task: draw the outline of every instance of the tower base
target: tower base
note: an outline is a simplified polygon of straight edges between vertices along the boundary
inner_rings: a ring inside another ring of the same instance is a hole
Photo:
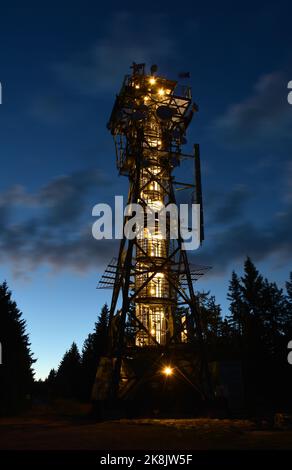
[[[93,394],[93,398],[97,412],[101,416],[123,417],[154,416],[158,417],[175,416],[198,416],[205,412],[208,401],[204,392],[206,384],[202,382],[202,365],[198,354],[191,345],[181,344],[170,347],[166,350],[155,347],[131,348],[123,355],[118,391],[117,395],[113,399],[111,393],[112,375],[116,358],[102,358],[98,368]]]

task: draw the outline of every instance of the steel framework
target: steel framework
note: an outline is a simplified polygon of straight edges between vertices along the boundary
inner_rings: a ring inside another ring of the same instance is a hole
[[[113,398],[125,395],[130,379],[125,373],[124,358],[143,350],[154,350],[165,356],[177,346],[191,349],[196,342],[196,350],[200,357],[200,370],[197,384],[204,396],[210,396],[210,385],[201,327],[199,305],[192,284],[210,267],[190,265],[181,235],[181,221],[178,217],[177,238],[171,238],[171,218],[166,216],[166,236],[163,236],[157,219],[160,209],[176,203],[176,189],[190,188],[193,195],[193,202],[200,204],[200,240],[204,238],[199,146],[195,145],[193,155],[181,153],[181,148],[185,141],[186,130],[197,107],[192,101],[191,90],[188,86],[179,86],[176,81],[169,80],[156,74],[156,66],[152,67],[150,75],[145,72],[145,64],[133,64],[131,74],[126,76],[113,108],[108,124],[115,141],[117,167],[120,174],[129,178],[128,204],[140,204],[145,212],[150,209],[154,217],[154,230],[144,223],[139,235],[129,240],[124,231],[117,258],[113,258],[99,282],[98,288],[113,288],[110,310],[108,352],[101,366],[107,369],[110,382],[106,388],[108,394]],[[195,171],[195,184],[182,183],[175,180],[172,171],[186,159],[193,159]],[[124,216],[124,228],[133,215]],[[95,389],[95,398],[100,396],[97,383]],[[117,308],[121,299],[121,309]],[[102,374],[98,373],[99,381]]]

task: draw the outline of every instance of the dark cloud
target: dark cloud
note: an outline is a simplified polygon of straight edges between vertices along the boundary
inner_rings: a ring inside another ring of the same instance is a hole
[[[2,261],[12,260],[18,270],[22,266],[29,270],[42,264],[48,264],[57,269],[63,268],[86,270],[92,267],[99,269],[115,254],[117,243],[113,241],[98,242],[92,238],[91,229],[92,219],[91,214],[92,204],[87,201],[90,190],[105,186],[110,183],[99,171],[89,170],[59,177],[49,183],[33,195],[20,186],[15,186],[0,195],[0,244]],[[220,190],[210,196],[205,205],[207,215],[206,240],[202,249],[193,255],[195,259],[199,258],[203,263],[213,265],[216,269],[223,270],[248,254],[258,262],[273,255],[287,263],[292,253],[292,167],[289,163],[285,176],[284,209],[276,215],[270,217],[270,222],[260,223],[261,213],[257,219],[255,214],[245,216],[245,203],[251,196],[247,186],[241,185],[234,187],[230,193]],[[175,47],[162,22],[152,20],[142,27],[139,23],[132,27],[135,20],[130,14],[116,14],[102,40],[92,49],[87,62],[73,58],[56,66],[58,76],[69,81],[81,90],[85,89],[88,94],[117,89],[117,83],[133,58],[151,63],[156,56],[166,57]],[[256,85],[250,97],[230,107],[224,115],[216,120],[213,129],[223,137],[226,143],[239,145],[250,144],[264,146],[274,141],[291,143],[292,108],[287,102],[287,84],[289,80],[285,73],[278,72],[263,76]],[[21,217],[11,218],[14,208],[23,210]],[[179,196],[179,202],[190,201],[189,192]],[[50,102],[48,113],[59,113],[58,106],[50,109]],[[265,159],[258,162],[259,170],[268,163]],[[273,169],[274,151],[268,165]],[[122,30],[123,41],[116,40]],[[145,37],[145,27],[148,32]]]
[[[281,184],[282,196],[277,205],[273,204],[273,209],[269,214],[265,210],[265,218],[260,210],[261,206],[253,207],[250,203],[256,201],[256,194],[250,192],[247,186],[241,185],[236,186],[230,193],[221,193],[214,190],[210,192],[210,197],[206,205],[207,221],[205,232],[205,240],[200,250],[189,255],[194,262],[214,266],[209,276],[222,274],[228,269],[244,259],[247,255],[256,261],[270,261],[272,267],[287,266],[290,262],[292,267],[292,168],[291,162],[283,166],[285,176]],[[249,202],[248,208],[244,207],[245,201]]]
[[[215,121],[212,128],[217,138],[240,153],[244,149],[246,153],[245,159],[252,162],[253,178],[257,172],[260,178],[265,177],[273,195],[273,213],[268,217],[266,203],[262,201],[264,216],[260,211],[259,204],[254,208],[249,206],[250,212],[243,205],[253,197],[255,202],[259,201],[259,193],[262,189],[262,181],[258,180],[258,185],[253,187],[252,195],[246,186],[239,186],[229,193],[210,191],[210,204],[205,203],[207,215],[206,240],[200,252],[194,256],[202,262],[214,266],[214,273],[223,272],[229,267],[240,261],[247,255],[251,256],[255,261],[276,260],[278,264],[284,265],[292,261],[292,167],[287,158],[292,148],[292,108],[287,101],[289,75],[285,72],[274,72],[261,77],[256,84],[251,95],[240,102],[229,107],[225,114]],[[255,183],[248,181],[248,187]],[[277,205],[278,211],[274,211]]]
[[[42,188],[37,196],[38,201],[43,207],[48,209],[48,223],[51,224],[62,225],[74,223],[84,213],[86,201],[86,196],[92,188],[97,188],[110,184],[110,180],[106,178],[97,170],[92,170],[90,171],[82,171],[60,177],[50,182],[43,188]]]
[[[263,261],[275,256],[277,260],[277,265],[287,265],[287,263],[292,262],[292,204],[287,206],[285,211],[274,215],[268,222],[262,225],[258,224],[260,218],[254,220],[253,222],[246,220],[223,227],[221,230],[215,230],[206,234],[206,240],[201,250],[196,254],[192,255],[195,259],[203,264],[207,264],[214,267],[213,274],[223,273],[229,266],[241,261],[248,255],[255,261]]]
[[[225,114],[216,119],[212,127],[222,138],[226,144],[236,145],[239,143],[245,146],[250,144],[260,146],[270,145],[272,141],[277,142],[282,141],[292,143],[292,137],[291,129],[292,123],[292,106],[288,104],[287,98],[288,92],[287,86],[290,76],[284,72],[275,72],[265,75],[260,78],[254,87],[252,94],[244,100],[229,107]]]
[[[28,271],[37,267],[42,264],[48,264],[57,269],[66,268],[78,270],[85,270],[92,267],[99,268],[105,264],[113,255],[115,242],[106,240],[98,242],[92,238],[91,226],[94,221],[91,214],[93,203],[88,196],[92,190],[96,196],[100,188],[104,188],[110,184],[109,180],[97,170],[87,170],[59,177],[50,182],[34,194],[26,192],[22,186],[16,186],[9,189],[0,196],[0,223],[2,227],[0,234],[0,258],[2,262],[11,261],[17,272]]]
[[[10,261],[18,274],[26,273],[41,265],[48,265],[55,269],[67,269],[79,271],[86,271],[93,268],[97,271],[103,269],[105,265],[117,251],[118,241],[110,240],[97,241],[92,237],[91,230],[93,219],[91,215],[92,205],[86,197],[92,188],[103,187],[109,182],[99,172],[85,171],[57,178],[34,194],[29,194],[21,187],[11,188],[0,197],[0,224],[2,221],[2,229],[0,233],[0,262]],[[288,201],[282,211],[270,217],[270,221],[262,225],[257,218],[252,222],[243,217],[241,201],[249,193],[244,186],[237,186],[230,194],[226,193],[222,203],[215,212],[215,219],[221,220],[225,217],[223,225],[211,224],[206,232],[206,240],[199,252],[189,254],[197,262],[214,266],[214,273],[222,272],[231,265],[249,255],[256,261],[261,261],[275,255],[279,263],[292,261],[292,203]],[[22,209],[22,218],[13,220],[11,216],[14,206]]]
[[[91,214],[93,205],[87,197],[91,190],[100,187],[104,190],[109,181],[97,171],[88,170],[57,178],[33,194],[26,192],[24,188],[15,185],[0,196],[0,223],[2,227],[0,234],[0,262],[11,262],[17,274],[27,273],[41,265],[48,265],[55,269],[67,269],[79,271],[86,271],[93,268],[97,271],[103,269],[105,264],[117,253],[118,241],[110,240],[97,241],[92,237],[91,228],[93,221]],[[247,187],[241,185],[236,187],[229,193],[223,195],[216,206],[216,198],[213,202],[214,219],[206,231],[206,240],[199,252],[189,254],[197,262],[214,266],[213,273],[223,272],[229,266],[249,255],[256,261],[262,261],[276,254],[277,261],[285,263],[292,259],[292,207],[291,200],[286,202],[282,211],[272,216],[269,222],[259,224],[260,219],[256,219],[252,222],[244,218],[242,199],[250,197]],[[14,208],[21,209],[21,217],[12,218]],[[292,181],[288,177],[287,184]]]
[[[242,217],[244,213],[247,200],[249,200],[251,196],[250,192],[245,185],[241,184],[236,186],[233,190],[228,193],[221,191],[222,192],[217,191],[216,194],[213,194],[210,199],[210,203],[206,205],[206,211],[208,214],[208,219],[210,224],[227,224],[232,222]]]
[[[15,184],[6,190],[6,191],[0,194],[0,207],[4,209],[8,208],[15,205],[21,205],[30,206],[35,204],[35,197],[31,194],[27,192],[23,186]]]

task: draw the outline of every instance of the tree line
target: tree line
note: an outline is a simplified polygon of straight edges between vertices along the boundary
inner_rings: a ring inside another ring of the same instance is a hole
[[[292,339],[292,272],[284,290],[279,288],[276,283],[264,278],[251,260],[246,258],[242,277],[233,272],[229,284],[227,296],[229,303],[229,311],[223,314],[221,307],[210,292],[202,292],[198,294],[202,331],[209,362],[215,361],[236,360],[242,365],[246,402],[254,407],[263,406],[289,406],[292,389],[292,369],[287,360],[288,351],[287,347],[288,341]],[[11,295],[6,282],[0,285],[0,340],[6,359],[0,367],[1,387],[1,411],[25,406],[34,390],[39,389],[41,385],[49,399],[59,398],[89,401],[99,359],[105,352],[107,339],[109,312],[107,305],[103,306],[92,331],[85,340],[81,352],[74,341],[64,355],[57,369],[52,369],[44,383],[39,382],[37,388],[34,379],[33,365],[35,361],[30,348],[29,338],[26,332],[26,324]]]
[[[56,398],[56,397],[68,399],[90,400],[92,388],[94,383],[97,367],[101,356],[105,354],[106,350],[108,326],[109,314],[109,310],[106,303],[102,308],[100,315],[95,323],[93,332],[88,335],[84,342],[81,354],[75,342],[73,342],[71,346],[65,353],[57,369],[52,369],[46,379],[45,383],[49,398]]]

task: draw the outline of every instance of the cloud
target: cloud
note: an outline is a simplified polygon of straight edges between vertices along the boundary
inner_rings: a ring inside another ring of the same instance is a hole
[[[11,262],[16,274],[23,275],[40,266],[49,265],[55,270],[66,269],[85,272],[91,269],[102,270],[107,262],[116,254],[119,242],[114,240],[97,241],[92,237],[91,228],[93,221],[91,214],[92,206],[88,196],[92,190],[101,187],[103,192],[109,182],[106,177],[97,171],[87,170],[59,177],[51,181],[35,193],[28,193],[23,187],[15,186],[0,195],[0,262]],[[243,259],[247,254],[257,261],[261,261],[275,255],[279,263],[287,264],[292,258],[292,201],[287,202],[282,211],[274,215],[265,223],[260,223],[260,219],[249,221],[243,215],[242,199],[250,196],[246,187],[241,185],[234,188],[229,194],[225,194],[214,213],[215,218],[206,233],[206,239],[201,250],[190,254],[190,258],[199,263],[210,265],[214,267],[210,275],[225,271],[229,266]],[[221,227],[217,222],[223,220]]]
[[[234,187],[232,191],[225,193],[217,191],[211,198],[210,204],[206,212],[210,214],[209,219],[210,224],[228,224],[234,221],[243,216],[245,207],[247,200],[249,200],[251,196],[250,192],[246,185],[240,184]]]
[[[106,178],[97,170],[85,170],[68,175],[62,176],[50,182],[43,188],[42,188],[37,196],[39,203],[45,208],[49,209],[48,220],[48,224],[66,224],[75,222],[81,215],[84,211],[85,205],[85,196],[91,189],[110,184],[110,181]]]
[[[244,259],[248,255],[257,262],[270,260],[271,267],[288,266],[292,261],[292,174],[291,155],[292,145],[292,106],[288,104],[287,98],[288,92],[287,85],[292,76],[283,71],[279,71],[261,76],[249,96],[229,107],[224,114],[214,121],[211,128],[216,138],[231,148],[236,157],[239,151],[240,161],[234,165],[234,172],[241,172],[241,161],[248,169],[248,185],[253,188],[252,194],[246,186],[239,186],[228,194],[217,191],[210,191],[210,204],[204,206],[211,216],[205,231],[205,241],[200,251],[190,256],[196,262],[213,266],[210,276],[224,273],[228,269]],[[257,203],[265,181],[266,187],[270,188],[271,208],[279,207],[267,217],[268,200],[262,200],[263,213],[260,212],[259,204],[246,213],[243,204],[253,198]],[[241,152],[245,152],[243,161]],[[222,201],[221,205],[217,200]]]
[[[205,231],[205,240],[199,251],[190,254],[190,258],[193,262],[212,266],[213,268],[208,275],[213,276],[221,275],[236,264],[241,263],[246,256],[250,256],[255,262],[270,261],[271,269],[286,266],[292,263],[292,196],[292,166],[290,161],[283,167],[285,176],[281,186],[285,197],[279,200],[278,209],[271,213],[263,219],[262,214],[255,209],[245,212],[244,202],[249,202],[256,197],[256,193],[251,193],[246,185],[239,184],[228,193],[211,192],[206,211],[210,213]]]
[[[277,266],[284,265],[292,261],[292,204],[289,204],[283,212],[274,214],[266,224],[259,225],[259,218],[252,221],[246,219],[223,227],[212,231],[206,234],[206,239],[199,253],[190,256],[198,262],[213,266],[213,273],[216,274],[225,272],[227,268],[242,260],[248,255],[255,261],[262,261],[270,259],[274,256],[277,261]]]
[[[4,192],[0,194],[0,207],[5,210],[6,206],[19,205],[34,205],[35,203],[35,197],[32,195],[26,192],[24,187],[20,185],[13,185]]]
[[[56,269],[68,268],[79,271],[83,271],[93,267],[97,269],[105,264],[113,255],[115,242],[106,240],[99,242],[93,239],[91,232],[91,225],[93,221],[91,214],[93,204],[89,198],[91,191],[97,192],[99,187],[103,189],[111,183],[100,171],[90,169],[58,177],[51,181],[35,193],[28,193],[22,186],[14,186],[0,195],[0,258],[1,262],[10,261],[14,266],[15,272],[20,273],[31,270],[43,264],[47,264]]]
[[[125,75],[133,61],[144,62],[149,66],[157,61],[160,63],[176,55],[176,45],[166,26],[166,17],[162,14],[152,14],[146,13],[141,18],[129,12],[116,12],[106,24],[104,34],[87,53],[83,52],[81,56],[70,57],[61,63],[54,64],[53,69],[59,78],[76,89],[83,94],[94,95],[114,90],[118,91],[120,84],[121,77]]]
[[[233,145],[241,144],[245,146],[250,144],[262,147],[271,144],[271,142],[292,142],[292,135],[291,131],[292,121],[292,106],[288,104],[287,99],[288,92],[287,87],[289,76],[284,72],[274,72],[262,76],[255,85],[252,94],[244,100],[238,103],[231,105],[224,114],[216,119],[212,127],[224,140],[226,144]]]

